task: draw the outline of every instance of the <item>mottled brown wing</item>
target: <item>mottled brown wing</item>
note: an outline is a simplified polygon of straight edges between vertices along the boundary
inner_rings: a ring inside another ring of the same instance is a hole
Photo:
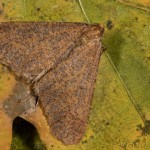
[[[76,23],[0,23],[0,62],[8,66],[20,77],[22,77],[29,82],[35,83],[34,87],[37,95],[40,97],[42,108],[50,126],[53,134],[54,135],[65,144],[75,144],[81,139],[85,131],[89,114],[95,78],[96,78],[96,71],[98,67],[99,57],[102,51],[100,42],[102,33],[102,28],[97,25],[91,25]]]
[[[69,55],[69,54],[76,46],[78,40],[82,35],[84,28],[88,28],[88,24],[74,23],[37,23],[29,22],[31,23],[11,22],[7,22],[5,23],[0,23],[0,62],[12,68],[12,69],[17,75],[22,77],[29,82],[33,82],[37,81],[49,70],[53,68]]]
[[[41,104],[42,108],[50,126],[52,134],[65,144],[74,144],[79,142],[83,136],[87,125],[91,103],[95,79],[96,79],[96,73],[98,68],[99,58],[102,52],[101,44],[102,28],[97,25],[92,25],[94,26],[89,26],[84,28],[84,32],[82,32],[82,36],[79,39],[78,43],[71,52],[68,57],[59,64],[52,70],[47,73],[39,82],[35,84],[35,90],[40,99]]]

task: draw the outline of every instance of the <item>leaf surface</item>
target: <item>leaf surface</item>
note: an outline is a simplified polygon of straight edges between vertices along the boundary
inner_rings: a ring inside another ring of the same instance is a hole
[[[101,149],[116,150],[124,149],[133,150],[139,149],[150,150],[150,144],[149,126],[150,116],[150,35],[150,24],[149,1],[143,0],[121,1],[121,3],[117,0],[91,0],[93,1],[85,0],[80,1],[71,0],[67,1],[63,0],[45,0],[44,2],[41,0],[16,0],[12,1],[8,0],[1,0],[0,13],[0,20],[3,21],[50,21],[77,22],[87,22],[83,9],[91,23],[102,23],[106,27],[103,42],[107,50],[103,55],[100,63],[94,95],[92,108],[90,118],[89,125],[85,136],[78,145],[70,146],[66,147],[52,137],[50,145],[48,145],[49,149],[71,149],[76,150],[81,149],[89,150],[93,149],[97,150]],[[3,80],[4,74],[0,72],[1,79],[0,81],[1,85],[0,94],[5,95],[6,90],[4,91],[5,86],[11,82]],[[145,11],[134,6],[141,7],[149,11]]]

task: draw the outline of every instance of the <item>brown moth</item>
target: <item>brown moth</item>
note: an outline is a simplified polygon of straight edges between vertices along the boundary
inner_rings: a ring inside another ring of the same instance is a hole
[[[13,72],[25,82],[25,83],[20,86],[25,90],[24,95],[21,95],[21,99],[25,99],[27,105],[29,102],[31,105],[35,104],[36,97],[38,97],[41,107],[46,118],[52,134],[66,145],[71,144],[75,144],[79,142],[83,136],[87,126],[95,80],[99,62],[100,55],[102,54],[101,40],[103,29],[101,26],[96,24],[90,25],[83,23],[37,23],[29,22],[31,23],[15,22],[7,22],[5,23],[0,23],[0,63],[1,63],[11,68]],[[14,118],[24,112],[16,111],[17,109],[13,109],[7,104],[6,114],[13,118]],[[17,92],[19,95],[19,88],[16,88],[15,94],[13,96],[13,104]],[[27,110],[24,110],[25,113]]]

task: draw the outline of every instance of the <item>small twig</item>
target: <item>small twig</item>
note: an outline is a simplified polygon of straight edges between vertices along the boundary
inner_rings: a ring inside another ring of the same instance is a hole
[[[144,11],[150,13],[150,10],[143,7],[138,6],[127,2],[125,2],[121,0],[116,0],[116,2],[118,2],[122,4],[136,8]]]

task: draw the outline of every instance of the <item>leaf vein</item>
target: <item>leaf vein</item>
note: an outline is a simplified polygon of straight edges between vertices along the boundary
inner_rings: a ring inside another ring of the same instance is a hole
[[[113,68],[120,80],[127,93],[127,94],[135,109],[141,118],[144,124],[146,124],[146,120],[145,120],[144,116],[138,107],[137,104],[136,100],[133,98],[125,83],[122,78],[120,74],[117,70],[117,69],[111,59],[108,53],[106,51],[104,52],[109,61]],[[86,19],[89,24],[91,23],[85,11],[82,3],[81,0],[78,0],[82,11]],[[115,0],[117,1],[119,0]]]

